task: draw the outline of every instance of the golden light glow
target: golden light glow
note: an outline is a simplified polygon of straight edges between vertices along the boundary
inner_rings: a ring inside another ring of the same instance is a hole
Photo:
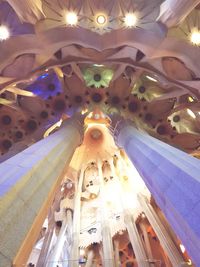
[[[76,13],[74,12],[67,12],[66,17],[66,21],[67,25],[75,26],[76,25],[78,21],[78,17]]]
[[[136,14],[132,13],[127,13],[124,18],[124,22],[127,28],[128,27],[132,27],[136,26],[138,20]]]
[[[152,77],[147,75],[146,78],[154,82],[158,82],[157,81],[156,79]]]
[[[102,25],[102,26],[106,24],[107,20],[107,17],[103,14],[101,14],[97,16],[96,19],[97,24]]]
[[[64,77],[64,75],[61,69],[62,68],[56,67],[55,66],[54,70],[59,77],[62,78]],[[47,71],[48,71],[48,70],[47,69]]]
[[[60,119],[59,121],[46,130],[46,132],[45,132],[43,137],[45,138],[46,137],[50,135],[50,133],[58,127],[60,127],[63,121],[63,119]]]
[[[7,87],[5,90],[17,95],[21,95],[30,97],[34,97],[35,95],[35,94],[29,91],[24,90],[16,87]]]
[[[200,31],[196,29],[194,29],[191,34],[190,39],[191,43],[195,45],[200,45]]]
[[[10,36],[9,30],[6,26],[2,25],[0,27],[0,41],[2,41],[8,39]]]
[[[88,109],[86,108],[82,110],[81,113],[83,115],[88,112]]]
[[[183,244],[180,244],[180,248],[182,253],[186,252],[185,251],[185,246],[184,248]]]
[[[195,113],[190,109],[187,109],[187,111],[188,115],[189,115],[193,118],[195,119],[196,117]]]

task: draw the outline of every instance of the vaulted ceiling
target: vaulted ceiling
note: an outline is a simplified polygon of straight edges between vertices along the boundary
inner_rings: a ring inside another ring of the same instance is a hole
[[[191,4],[184,0],[171,1],[150,0],[106,0],[102,1],[92,0],[83,1],[57,0],[9,0],[0,2],[0,162],[20,151],[57,129],[62,122],[78,112],[82,113],[95,111],[97,118],[100,110],[107,116],[117,114],[133,121],[138,128],[172,145],[191,153],[199,154],[200,138],[200,52],[199,47],[200,43],[199,20],[200,16],[199,1],[195,1]]]

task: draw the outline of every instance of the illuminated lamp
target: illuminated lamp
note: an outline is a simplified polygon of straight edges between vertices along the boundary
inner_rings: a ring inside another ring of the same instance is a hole
[[[136,26],[138,20],[136,15],[133,13],[127,13],[124,18],[124,22],[127,28],[128,27],[132,27]]]
[[[103,14],[101,14],[97,16],[96,19],[97,24],[101,25],[105,25],[107,21],[107,17]]]
[[[195,29],[195,30],[192,31],[190,38],[190,40],[192,44],[197,45],[199,46],[200,44],[200,31],[199,31]]]
[[[9,30],[6,26],[2,25],[0,27],[0,41],[2,41],[8,39],[10,36]]]
[[[67,25],[75,26],[76,25],[78,21],[78,17],[76,13],[74,12],[69,12],[67,13],[65,19],[66,17],[66,21]]]

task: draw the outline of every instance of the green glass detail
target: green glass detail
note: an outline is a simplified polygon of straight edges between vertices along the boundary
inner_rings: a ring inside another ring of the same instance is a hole
[[[114,73],[112,69],[107,69],[103,67],[99,67],[98,66],[94,67],[88,68],[83,71],[83,75],[85,82],[88,88],[89,87],[97,87],[95,88],[105,87],[105,88],[109,86],[109,84],[113,77],[113,73]]]

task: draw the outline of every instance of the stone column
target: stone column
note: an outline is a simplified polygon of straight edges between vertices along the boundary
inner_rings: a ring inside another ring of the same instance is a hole
[[[194,8],[199,2],[200,4],[200,0],[194,0],[190,1],[186,0],[166,0],[161,4],[160,13],[160,14],[157,20],[163,23],[169,27],[172,27],[177,25],[183,21],[187,16]]]
[[[113,162],[114,161],[109,161],[112,173],[116,180],[120,199],[122,204],[124,216],[124,220],[129,236],[137,261],[139,267],[149,267],[147,255],[146,255],[144,247],[137,228],[133,216],[133,212],[136,218],[138,212],[139,214],[139,210],[135,208],[136,209],[129,210],[127,207],[130,206],[130,202],[127,206],[126,200],[124,198],[124,193],[122,190],[122,186],[120,182],[119,178],[116,174],[115,169]]]
[[[84,172],[85,170],[83,166],[81,167],[78,183],[78,185],[76,189],[74,205],[73,221],[72,240],[72,244],[70,256],[70,261],[69,263],[70,267],[78,267],[79,265],[79,244],[80,226],[80,220],[81,214],[80,216],[81,208],[81,199],[82,187],[84,176]]]
[[[20,153],[0,164],[0,171],[1,175],[0,180],[0,260],[2,266],[23,266],[27,261],[31,251],[37,239],[43,223],[47,215],[55,194],[59,187],[72,156],[76,148],[82,142],[82,127],[78,120],[68,120],[59,131],[36,143]]]
[[[123,147],[126,153],[140,174],[155,200],[158,205],[163,212],[165,216],[172,228],[179,237],[186,248],[190,256],[196,265],[200,267],[200,221],[199,217],[200,211],[200,161],[185,153],[150,136],[137,130],[131,122],[120,120],[116,126],[114,132],[116,143],[121,147]]]
[[[137,229],[135,222],[132,221],[132,215],[127,211],[125,211],[124,214],[124,218],[127,229],[132,246],[135,254],[138,265],[138,267],[149,267],[149,265],[144,248]]]
[[[144,225],[142,221],[139,225],[141,230],[144,237],[144,241],[146,248],[147,254],[149,259],[153,259],[152,251],[151,249],[151,245],[149,239],[149,237],[147,233],[145,225]]]
[[[66,236],[67,228],[71,226],[72,218],[72,214],[71,210],[67,210],[66,213],[64,220],[62,222],[62,226],[59,232],[57,239],[56,244],[51,255],[50,256],[47,263],[46,267],[57,267],[58,262],[63,249]],[[67,260],[66,258],[65,260]]]
[[[103,256],[103,261],[102,259],[103,265],[105,267],[114,267],[114,258],[113,247],[112,238],[111,236],[109,222],[107,214],[107,209],[104,196],[105,196],[104,189],[104,183],[102,171],[102,164],[100,160],[99,160],[97,164],[98,166],[99,177],[100,183],[100,187],[101,207],[102,217],[101,222],[102,236]]]
[[[91,249],[88,253],[87,258],[87,262],[85,266],[86,267],[92,267],[93,262],[94,254],[92,250]]]
[[[50,250],[52,238],[55,226],[54,213],[56,209],[56,208],[59,204],[60,200],[60,187],[59,189],[56,193],[55,197],[49,212],[48,219],[48,226],[47,231],[45,234],[44,240],[40,254],[36,267],[41,267],[45,266],[47,257]]]
[[[171,262],[173,267],[182,266],[183,266],[184,261],[182,256],[173,242],[171,238],[165,228],[162,224],[159,218],[155,212],[149,201],[146,197],[139,193],[138,198],[139,202],[143,210],[155,232],[160,242],[162,247],[168,256]]]
[[[115,240],[114,243],[114,254],[115,262],[115,266],[118,267],[120,266],[120,262],[119,251],[119,241]]]

